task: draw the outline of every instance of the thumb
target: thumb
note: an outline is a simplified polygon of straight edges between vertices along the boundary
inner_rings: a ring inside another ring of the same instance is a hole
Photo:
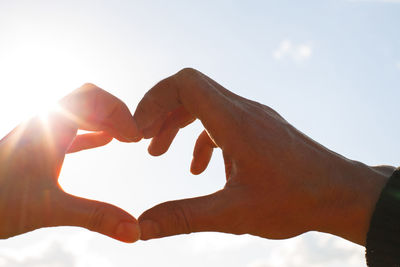
[[[182,234],[188,234],[193,232],[212,231],[236,233],[238,229],[232,229],[232,221],[234,221],[237,211],[229,193],[224,189],[213,194],[195,198],[180,200],[166,202],[158,205],[146,211],[139,217],[139,221],[141,230],[141,239],[146,240]]]
[[[51,221],[48,226],[76,226],[83,227],[89,230],[97,232],[123,242],[132,243],[136,241],[140,238],[140,231],[138,223],[136,219],[125,211],[117,207],[110,204],[78,197],[62,192],[51,209]]]

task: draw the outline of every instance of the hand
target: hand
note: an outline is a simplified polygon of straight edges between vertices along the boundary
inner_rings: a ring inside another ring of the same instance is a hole
[[[130,112],[124,103],[112,95],[93,85],[87,84],[67,96],[60,101],[60,109],[49,114],[47,119],[36,117],[19,126],[4,138],[0,142],[0,238],[7,238],[43,227],[58,226],[80,226],[126,242],[133,242],[138,239],[140,233],[136,219],[121,209],[109,204],[77,197],[65,193],[58,184],[58,178],[66,152],[73,152],[103,145],[111,141],[113,137],[126,142],[136,140],[137,129]],[[78,128],[97,132],[76,136]]]
[[[311,230],[323,231],[337,235],[360,244],[364,243],[374,205],[387,178],[388,174],[354,161],[349,160],[325,148],[300,132],[269,107],[234,94],[203,74],[193,69],[185,69],[158,83],[141,100],[134,115],[136,123],[144,138],[152,138],[149,148],[149,153],[156,156],[165,153],[179,129],[186,126],[196,119],[200,119],[205,129],[198,138],[194,149],[191,170],[192,174],[199,174],[205,170],[210,160],[214,148],[219,147],[223,152],[226,175],[226,184],[223,189],[213,194],[195,198],[162,203],[144,212],[139,218],[143,240],[193,232],[214,231],[238,234],[250,234],[273,239],[289,238]]]

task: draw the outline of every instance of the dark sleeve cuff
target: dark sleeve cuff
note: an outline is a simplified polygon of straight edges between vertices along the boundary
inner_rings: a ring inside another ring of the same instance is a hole
[[[400,168],[398,168],[392,175],[383,189],[372,216],[366,242],[366,253],[367,265],[371,267],[383,266],[388,267],[397,266],[395,267],[400,267]]]

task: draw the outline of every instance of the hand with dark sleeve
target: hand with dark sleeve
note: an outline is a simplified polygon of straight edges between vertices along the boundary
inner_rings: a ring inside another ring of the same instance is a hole
[[[226,183],[224,188],[210,195],[166,202],[158,205],[144,212],[139,218],[141,229],[141,238],[145,240],[193,232],[212,231],[240,234],[249,234],[267,238],[278,239],[289,238],[310,231],[318,231],[330,233],[342,237],[358,244],[364,245],[372,213],[376,202],[383,187],[394,168],[390,167],[371,167],[356,161],[350,160],[326,148],[305,135],[295,128],[270,107],[244,98],[229,91],[205,75],[193,69],[185,69],[170,77],[164,79],[147,92],[139,104],[134,115],[135,121],[144,138],[152,138],[148,151],[155,156],[165,153],[179,130],[199,118],[205,129],[199,136],[194,148],[191,170],[192,174],[199,174],[206,169],[214,149],[222,149],[226,173]]]

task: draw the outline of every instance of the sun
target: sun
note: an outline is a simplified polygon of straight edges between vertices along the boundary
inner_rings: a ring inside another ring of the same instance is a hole
[[[0,69],[2,76],[0,80],[0,86],[2,93],[0,112],[7,113],[7,120],[15,125],[28,118],[37,115],[43,116],[50,110],[55,108],[58,102],[61,98],[80,86],[86,81],[84,67],[79,62],[80,55],[60,44],[56,45],[40,38],[32,38],[31,42],[27,43],[16,42],[15,44],[8,44],[9,50],[6,55],[1,58]]]

